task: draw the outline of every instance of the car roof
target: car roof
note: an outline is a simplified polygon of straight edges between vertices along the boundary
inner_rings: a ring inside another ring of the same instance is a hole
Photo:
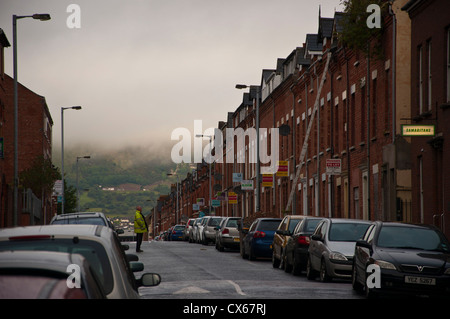
[[[106,216],[101,212],[74,212],[76,213],[71,213],[58,215],[54,216],[52,220],[62,219],[73,218],[82,218],[95,217],[106,218]]]
[[[367,220],[356,219],[340,218],[325,218],[332,222],[333,223],[346,223],[350,222],[355,223],[369,224],[373,223],[373,221]]]
[[[16,238],[31,236],[41,236],[72,237],[85,237],[96,238],[109,237],[108,233],[112,235],[113,231],[106,226],[98,225],[71,225],[54,225],[34,226],[30,226],[10,228],[0,229],[0,241],[10,240],[11,237],[18,237]]]

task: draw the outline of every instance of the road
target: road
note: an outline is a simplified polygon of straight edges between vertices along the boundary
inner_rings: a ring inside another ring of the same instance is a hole
[[[304,275],[296,276],[286,273],[282,270],[273,268],[270,260],[261,260],[251,261],[242,259],[238,251],[218,252],[213,245],[207,246],[184,242],[161,241],[157,242],[144,242],[141,247],[145,252],[137,254],[145,266],[144,272],[155,272],[161,274],[162,282],[158,287],[140,288],[139,292],[144,299],[281,299],[362,299],[361,295],[354,292],[349,281],[335,281],[328,283],[322,283],[317,280],[313,281],[307,280]],[[134,252],[134,243],[130,243],[130,253]],[[140,277],[140,273],[136,273],[136,277]]]

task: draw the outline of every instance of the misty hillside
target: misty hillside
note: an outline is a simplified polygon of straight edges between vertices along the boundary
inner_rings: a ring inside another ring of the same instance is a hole
[[[133,216],[136,205],[141,205],[146,215],[155,204],[155,200],[162,194],[168,194],[170,190],[170,184],[176,182],[176,177],[166,175],[177,170],[180,178],[184,178],[189,169],[188,165],[178,166],[169,159],[162,158],[160,153],[158,157],[137,147],[129,147],[120,150],[110,151],[101,151],[93,149],[65,149],[64,162],[65,177],[68,184],[76,188],[77,172],[77,157],[90,156],[89,160],[84,158],[78,160],[78,188],[80,192],[80,211],[93,210],[102,211],[111,217],[121,215]],[[60,168],[61,164],[60,150],[54,150],[53,163]]]

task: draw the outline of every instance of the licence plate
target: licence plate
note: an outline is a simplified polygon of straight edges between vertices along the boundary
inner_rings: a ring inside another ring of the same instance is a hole
[[[234,238],[234,242],[240,242],[240,238]]]
[[[411,276],[405,276],[405,283],[417,284],[428,285],[436,285],[436,279],[434,278],[430,278]]]

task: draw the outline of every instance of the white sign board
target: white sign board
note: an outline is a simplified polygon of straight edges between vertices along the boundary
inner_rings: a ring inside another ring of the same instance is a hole
[[[340,175],[341,173],[341,159],[327,159],[326,162],[326,174],[329,175]]]

